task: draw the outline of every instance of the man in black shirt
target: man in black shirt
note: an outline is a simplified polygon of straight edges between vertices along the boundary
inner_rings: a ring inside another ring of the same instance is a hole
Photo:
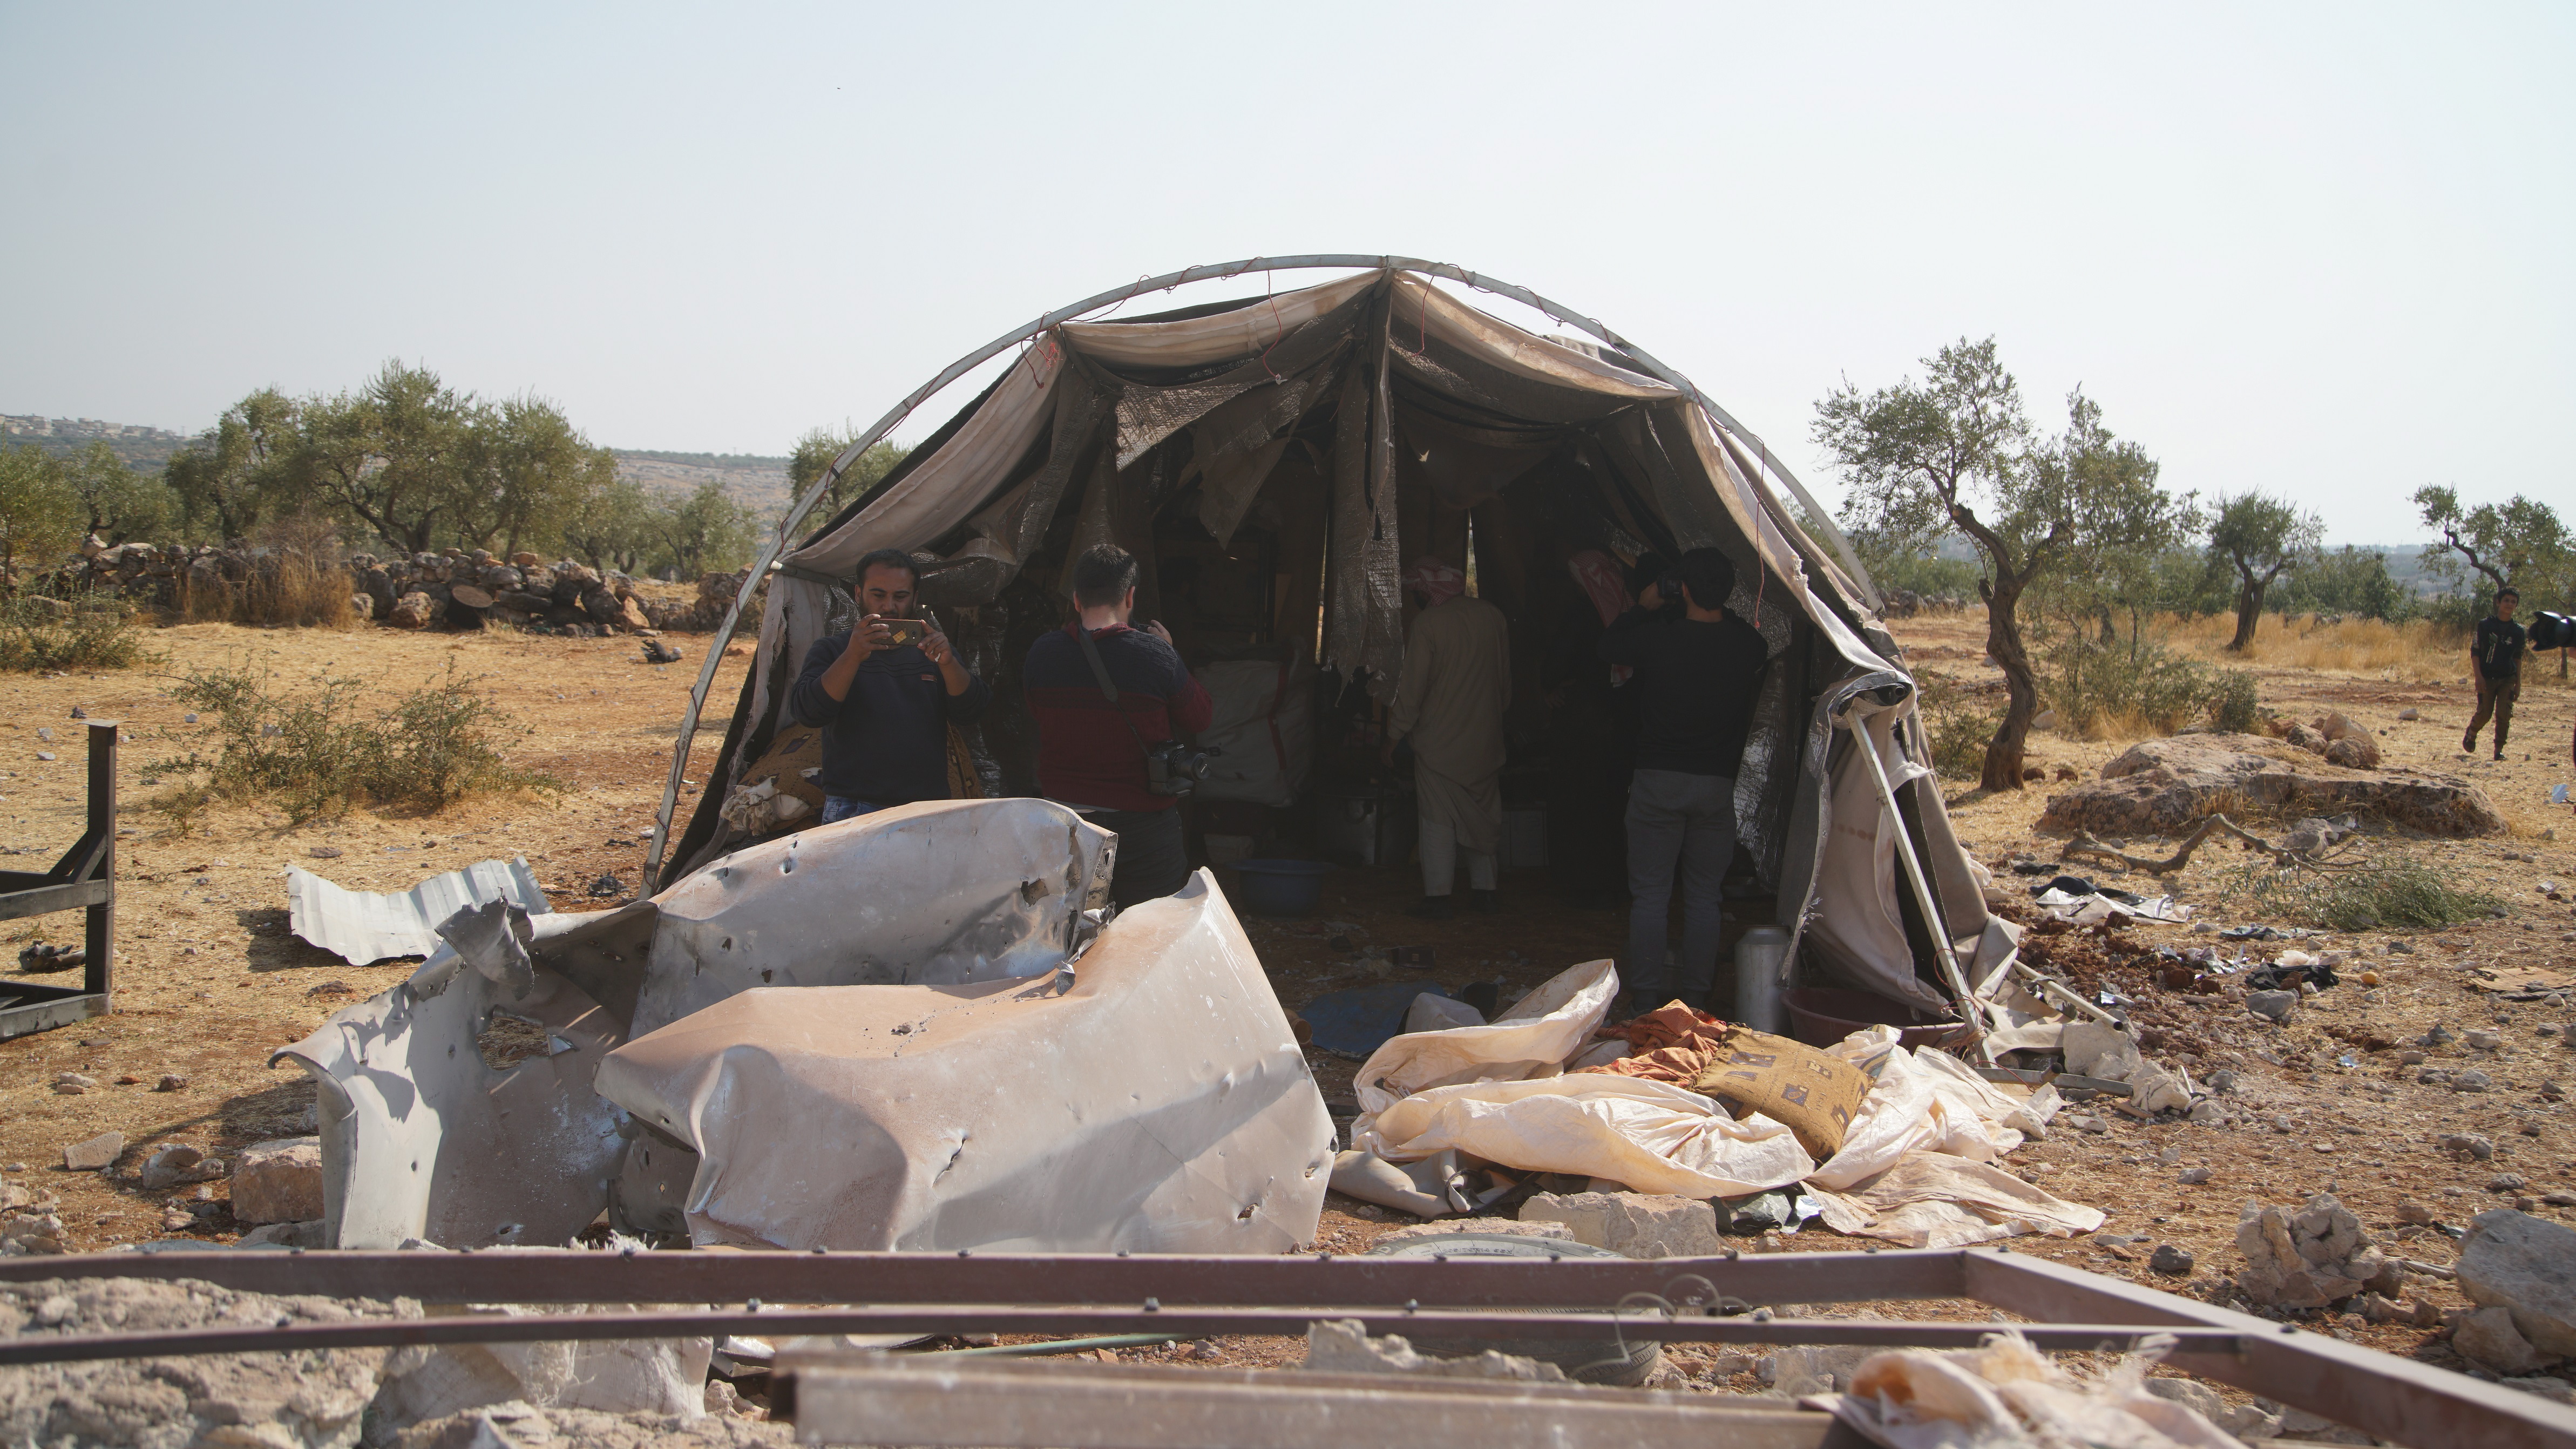
[[[1664,955],[1671,898],[1677,870],[1683,889],[1683,940],[1679,960],[1680,994],[1694,1005],[1706,1006],[1714,981],[1721,925],[1723,879],[1735,846],[1735,781],[1768,648],[1758,632],[1722,607],[1734,587],[1734,566],[1715,548],[1686,553],[1675,568],[1685,610],[1679,619],[1654,617],[1665,601],[1653,583],[1639,597],[1639,609],[1621,617],[1602,635],[1597,652],[1603,662],[1632,667],[1640,722],[1627,815],[1629,885],[1633,899],[1623,973],[1635,1007],[1648,1010],[1668,1000],[1675,986]]]
[[[947,726],[974,722],[989,701],[989,689],[958,658],[949,640],[934,627],[923,631],[918,643],[896,643],[890,621],[912,620],[918,589],[918,569],[908,554],[887,548],[861,559],[856,599],[863,613],[851,633],[829,636],[812,645],[789,695],[790,714],[800,723],[823,729],[822,764],[817,781],[825,793],[824,824],[904,803],[949,798]]]
[[[2494,760],[2502,761],[2513,709],[2519,693],[2519,669],[2526,638],[2525,628],[2512,620],[2520,596],[2508,586],[2496,592],[2492,615],[2478,622],[2472,641],[2471,658],[2478,696],[2476,710],[2463,738],[2462,751],[2475,754],[2478,733],[2492,715],[2494,722]]]

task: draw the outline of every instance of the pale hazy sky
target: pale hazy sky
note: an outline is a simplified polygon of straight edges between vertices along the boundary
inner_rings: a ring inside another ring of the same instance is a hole
[[[1048,309],[1143,274],[1266,252],[1393,252],[1450,261],[1533,288],[1603,320],[1690,376],[1820,486],[1831,483],[1806,437],[1814,400],[1840,379],[1886,383],[1949,338],[1994,333],[2044,424],[2079,381],[2182,489],[2283,491],[2323,511],[2335,541],[2412,541],[2414,486],[2576,499],[2563,433],[2576,389],[2576,10],[2566,6],[1400,6],[1132,7],[48,5],[2,0],[0,409],[197,429],[254,386],[338,390],[399,355],[486,395],[534,391],[559,401],[595,441],[624,447],[781,453],[810,425],[867,422],[958,355]]]

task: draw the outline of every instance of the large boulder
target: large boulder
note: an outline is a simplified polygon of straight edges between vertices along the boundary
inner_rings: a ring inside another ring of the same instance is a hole
[[[2464,1234],[2456,1269],[2461,1292],[2474,1303],[2507,1310],[2518,1333],[2543,1353],[2576,1358],[2576,1229],[2511,1209],[2497,1209],[2475,1215]]]
[[[2402,1275],[2363,1231],[2358,1218],[2331,1195],[2317,1194],[2296,1210],[2247,1202],[2237,1227],[2236,1242],[2249,1266],[2237,1275],[2238,1288],[2260,1305],[2288,1308],[2316,1308],[2360,1293],[2378,1283],[2402,1292]]]
[[[232,1178],[232,1211],[237,1222],[249,1225],[304,1222],[325,1217],[323,1167],[318,1136],[261,1142],[241,1151]]]
[[[2505,833],[2506,822],[2485,792],[2465,781],[2403,769],[2369,770],[2340,768],[2281,741],[2246,734],[2203,734],[2144,741],[2103,765],[2100,779],[2051,796],[2037,826],[2044,831],[2121,836],[2173,836],[2187,833],[2208,815],[2254,806],[2320,816],[2354,813],[2429,835],[2463,837]]]

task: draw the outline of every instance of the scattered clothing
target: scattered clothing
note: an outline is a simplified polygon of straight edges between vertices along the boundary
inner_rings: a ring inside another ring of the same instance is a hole
[[[949,695],[941,670],[915,645],[873,652],[860,664],[844,699],[833,700],[820,680],[848,646],[847,632],[819,640],[810,648],[790,694],[790,713],[798,723],[822,730],[822,762],[814,782],[828,796],[865,801],[881,807],[950,798],[948,726],[969,724],[980,718],[991,697],[987,685],[970,671],[968,688],[960,695]]]

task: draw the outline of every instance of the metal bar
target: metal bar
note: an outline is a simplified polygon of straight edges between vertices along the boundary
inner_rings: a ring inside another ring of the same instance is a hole
[[[1949,1250],[1774,1254],[1646,1261],[1594,1259],[1416,1259],[1316,1256],[934,1254],[698,1251],[620,1254],[567,1249],[498,1254],[409,1251],[109,1253],[0,1259],[0,1282],[109,1277],[204,1281],[241,1292],[416,1300],[434,1303],[719,1303],[757,1298],[770,1303],[936,1304],[957,1300],[1029,1305],[1161,1302],[1167,1309],[1185,1306],[1398,1306],[1410,1301],[1446,1307],[1599,1307],[1641,1292],[1675,1301],[1717,1293],[1755,1304],[1964,1298],[1961,1253]]]
[[[1261,273],[1318,269],[1408,271],[1451,279],[1475,289],[1507,297],[1612,346],[1702,407],[1717,424],[1750,444],[1824,528],[1874,608],[1883,607],[1857,552],[1825,511],[1762,441],[1682,375],[1594,320],[1568,310],[1532,291],[1449,264],[1393,255],[1303,254],[1197,266],[1113,288],[1047,314],[963,356],[894,406],[842,453],[783,516],[717,627],[685,710],[643,872],[643,894],[658,890],[671,819],[706,695],[743,609],[800,524],[841,473],[924,402],[978,366],[1060,324],[1149,291],[1169,291],[1194,282]]]
[[[105,995],[65,990],[65,994],[38,1001],[0,1008],[0,1041],[60,1027],[107,1014],[108,1004]]]
[[[2482,1449],[2576,1449],[2576,1411],[2458,1373],[2281,1324],[2009,1251],[1968,1250],[1966,1269],[1972,1296],[1999,1309],[2039,1318],[2079,1316],[2098,1321],[2230,1329],[2241,1339],[2238,1353],[2211,1352],[2195,1343],[2184,1343],[2166,1360],[2174,1366],[2275,1399],[2397,1443],[2423,1446],[2477,1444]]]
[[[107,900],[111,889],[108,882],[100,879],[15,890],[0,896],[0,921],[95,906]]]
[[[955,1356],[1007,1358],[1049,1356],[1106,1349],[1154,1346],[1178,1341],[1174,1335],[1167,1333],[1141,1333],[1137,1334],[1094,1336],[1014,1345],[990,1345],[943,1351]]]
[[[1629,1449],[1642,1444],[1709,1444],[1741,1449],[1839,1449],[1867,1442],[1830,1415],[1780,1406],[1732,1403],[1706,1396],[1519,1382],[1118,1365],[943,1364],[939,1354],[869,1368],[807,1367],[796,1373],[792,1402],[798,1442],[1121,1449],[1415,1449],[1428,1445],[1472,1444],[1487,1449]]]
[[[103,889],[103,896],[86,907],[84,993],[100,998],[102,1014],[113,1013],[113,956],[114,952],[116,864],[115,844],[119,721],[91,721],[88,730],[88,829],[101,840],[100,849],[85,873]]]
[[[2062,983],[2044,975],[2016,958],[2011,964],[2012,973],[2031,983],[2044,995],[2051,995],[2062,1004],[2068,1005],[2100,1022],[2125,1029],[2126,1024],[2115,1016],[2085,999]]]
[[[1089,1307],[953,1303],[889,1307],[685,1309],[618,1313],[390,1318],[83,1335],[29,1335],[0,1341],[0,1365],[240,1352],[289,1352],[351,1347],[671,1338],[751,1333],[770,1338],[849,1333],[891,1334],[1156,1332],[1174,1337],[1300,1336],[1319,1318],[1360,1321],[1374,1334],[1456,1338],[1637,1339],[1688,1342],[1971,1348],[1998,1331],[1993,1323],[1844,1319],[1822,1320],[1663,1316],[1660,1312],[1592,1313],[1409,1310],[1397,1308],[1154,1307],[1149,1304]],[[2079,1324],[2028,1326],[2023,1335],[2043,1350],[2127,1352],[2152,1333],[2177,1332],[2197,1353],[2234,1353],[2239,1335],[2229,1330]]]
[[[1988,1034],[1988,1023],[1950,944],[1948,925],[1935,900],[1883,766],[1868,733],[1864,715],[1855,708],[1844,717],[1892,823],[1899,857],[1906,877],[1923,915],[1927,933],[1933,940],[1936,957],[1951,988],[1963,1020],[1975,1031],[1978,1053],[1989,1066],[1996,1059]]]

